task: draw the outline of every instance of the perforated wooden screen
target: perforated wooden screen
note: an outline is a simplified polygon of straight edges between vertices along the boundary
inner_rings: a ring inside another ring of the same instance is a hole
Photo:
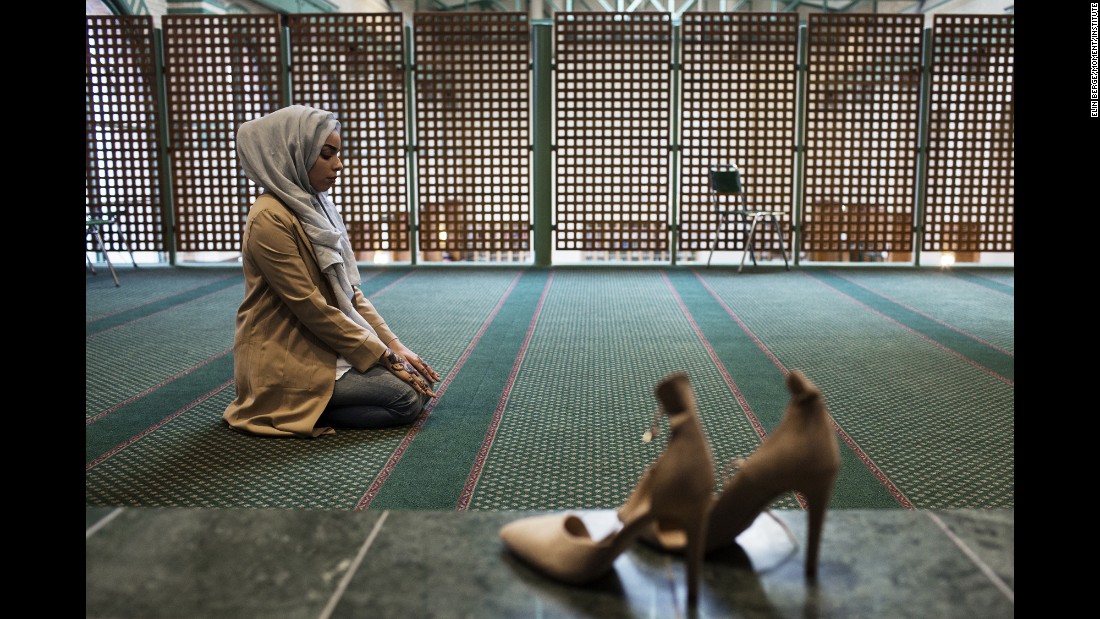
[[[1014,252],[1014,16],[934,15],[931,101],[924,243],[921,247],[926,250],[981,252]]]
[[[158,101],[153,23],[151,16],[88,16],[86,47],[86,214],[90,219],[107,215],[116,217],[115,222],[102,228],[101,235],[108,251],[165,251],[160,184]],[[86,239],[86,251],[98,251],[89,235]]]
[[[810,14],[809,18],[803,248],[811,260],[881,260],[881,252],[911,252],[914,212],[923,16],[919,15],[834,14]]]
[[[735,208],[730,196],[719,196],[710,191],[708,172],[711,166],[737,164],[747,204],[750,208],[787,213],[781,222],[788,245],[793,217],[794,160],[799,16],[795,13],[688,13],[683,14],[682,41],[682,147],[681,204],[679,248],[686,250],[709,249],[711,236],[719,224],[715,208]],[[756,234],[753,248],[779,250],[779,240],[770,226],[763,226]],[[733,232],[717,236],[717,249],[744,249],[745,237]]]
[[[305,14],[289,16],[291,93],[293,102],[334,112],[341,124],[342,160],[345,169],[330,196],[342,213],[353,248],[357,251],[408,251],[410,226],[407,200],[406,113],[406,98],[404,86],[404,34],[402,13],[377,13],[373,14]]]
[[[488,252],[490,260],[499,252],[528,252],[530,245],[530,136],[529,117],[530,37],[527,14],[479,12],[475,13],[414,13],[416,55],[418,198],[420,222],[420,249],[427,252],[425,260],[473,259],[472,251]],[[512,254],[509,259],[521,259],[525,256]]]
[[[556,248],[565,250],[661,252],[668,249],[671,73],[672,26],[669,13],[558,12],[555,16],[556,194]]]
[[[174,190],[173,196],[177,250],[182,252],[239,251],[244,218],[259,189],[243,175],[235,153],[235,133],[240,124],[279,109],[283,91],[281,50],[282,40],[278,14],[256,15],[167,15],[162,18],[165,58],[165,75]]]

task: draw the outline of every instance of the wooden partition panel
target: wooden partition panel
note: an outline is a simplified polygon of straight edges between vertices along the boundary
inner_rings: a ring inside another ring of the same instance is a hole
[[[736,164],[741,171],[742,186],[749,208],[786,213],[781,225],[789,248],[794,210],[794,163],[799,14],[795,13],[687,13],[683,14],[682,42],[682,138],[679,248],[685,250],[709,250],[711,235],[719,224],[714,208],[734,208],[728,196],[718,198],[710,192],[708,174],[710,166]],[[755,236],[754,249],[779,251],[779,240],[770,226],[762,226]],[[717,250],[744,249],[745,237],[732,231],[717,238]]]
[[[476,252],[485,252],[490,259],[500,259],[500,252],[513,252],[512,259],[523,259],[530,248],[530,32],[526,13],[415,13],[414,20],[416,55],[418,198],[420,222],[420,246],[427,260],[473,260]]]
[[[976,261],[976,252],[1014,252],[1014,16],[934,15],[931,97],[926,205],[923,250],[966,252],[970,261]]]
[[[834,14],[809,14],[803,249],[810,260],[880,261],[883,253],[911,252],[914,217],[923,15]]]
[[[165,15],[163,21],[168,122],[171,149],[176,248],[180,252],[238,251],[247,210],[260,190],[242,172],[235,151],[235,132],[242,123],[279,109],[283,94],[281,29],[278,14],[256,15]]]
[[[556,192],[556,247],[561,250],[662,252],[668,250],[672,25],[669,13],[558,12],[555,16]]]
[[[158,101],[153,22],[151,16],[87,16],[86,59],[86,217],[116,216],[115,222],[102,228],[101,236],[108,251],[165,251],[162,211]],[[86,251],[99,251],[91,237],[86,236]]]
[[[342,160],[344,167],[340,180],[329,194],[342,214],[353,247],[357,252],[378,251],[408,252],[410,226],[407,196],[406,107],[403,16],[399,13],[369,14],[298,14],[289,16],[291,94],[293,102],[334,112],[341,124]]]

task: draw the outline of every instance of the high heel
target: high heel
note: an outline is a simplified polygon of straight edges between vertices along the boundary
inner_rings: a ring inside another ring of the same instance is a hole
[[[619,512],[622,528],[599,541],[593,539],[581,519],[575,514],[552,514],[525,518],[503,525],[499,535],[509,550],[528,564],[549,576],[570,584],[584,584],[595,580],[610,571],[615,560],[646,528],[649,523],[659,518],[683,531],[686,539],[684,549],[688,559],[688,604],[695,605],[698,598],[698,585],[705,548],[705,533],[709,510],[713,506],[714,470],[710,450],[696,413],[694,395],[686,373],[675,373],[665,378],[655,389],[655,393],[669,419],[670,437],[663,453],[648,470]]]
[[[780,424],[742,464],[715,501],[710,513],[706,537],[706,553],[734,543],[737,536],[749,527],[760,513],[779,495],[788,491],[798,492],[805,498],[808,514],[808,533],[805,575],[811,578],[816,577],[818,558],[825,515],[834,487],[840,464],[839,450],[824,400],[818,388],[801,373],[796,370],[790,372],[786,381],[791,397]],[[642,536],[643,541],[672,552],[685,552],[685,534],[669,523],[657,519]]]

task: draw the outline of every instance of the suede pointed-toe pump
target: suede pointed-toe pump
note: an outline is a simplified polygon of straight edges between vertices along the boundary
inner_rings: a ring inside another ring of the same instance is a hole
[[[582,584],[592,582],[611,571],[615,559],[646,529],[647,525],[658,518],[684,532],[684,551],[687,557],[688,603],[693,606],[698,600],[698,584],[705,547],[705,533],[709,510],[714,504],[714,469],[709,447],[696,414],[694,395],[686,373],[676,373],[667,377],[656,387],[655,394],[669,420],[670,437],[663,453],[647,471],[619,512],[622,528],[600,540],[593,539],[580,517],[571,513],[534,516],[511,522],[501,528],[500,537],[509,551],[540,572],[565,583]]]
[[[776,497],[787,491],[799,492],[805,499],[808,512],[808,532],[805,574],[811,578],[816,577],[818,558],[825,515],[834,487],[840,464],[839,448],[823,397],[817,387],[796,369],[788,374],[786,381],[791,397],[780,424],[740,466],[716,499],[710,513],[706,537],[706,552],[710,552],[734,543],[737,536],[748,528]],[[656,520],[642,536],[645,542],[673,552],[685,552],[685,534],[667,521]]]

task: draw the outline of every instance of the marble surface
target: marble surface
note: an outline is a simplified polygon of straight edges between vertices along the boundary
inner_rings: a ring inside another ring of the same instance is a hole
[[[636,543],[618,557],[610,574],[584,587],[549,580],[508,554],[497,532],[504,523],[539,512],[340,511],[253,509],[156,509],[87,507],[86,512],[86,617],[91,618],[436,618],[536,617],[540,618],[789,617],[1014,617],[1014,510],[831,510],[826,517],[817,581],[804,578],[806,514],[798,510],[764,513],[728,548],[711,554],[704,565],[698,607],[687,609],[686,574],[682,559]],[[615,530],[614,510],[579,511],[595,538]]]

